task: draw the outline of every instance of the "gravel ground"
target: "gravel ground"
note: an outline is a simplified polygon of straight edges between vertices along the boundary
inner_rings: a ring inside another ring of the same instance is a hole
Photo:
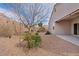
[[[0,55],[3,56],[28,56],[26,55],[31,56],[59,56],[70,55],[68,56],[72,55],[70,56],[75,55],[79,55],[79,46],[73,45],[73,44],[66,41],[57,37],[54,35],[45,35],[41,33],[40,35],[42,39],[41,47],[37,49],[26,50],[26,51],[20,47],[17,47],[17,45],[19,42],[19,37],[17,36],[13,36],[13,37],[9,39],[10,38],[0,37]]]
[[[50,51],[52,54],[52,55],[56,54],[57,55],[62,55],[62,56],[64,55],[69,56],[67,55],[72,56],[78,55],[79,57],[79,46],[77,46],[69,42],[59,38],[54,35],[45,35],[41,34],[42,42],[43,49]]]

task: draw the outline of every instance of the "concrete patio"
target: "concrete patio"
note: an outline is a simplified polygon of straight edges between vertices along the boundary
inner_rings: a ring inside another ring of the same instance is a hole
[[[74,36],[70,35],[56,35],[56,36],[69,42],[78,46],[79,46],[79,37]]]

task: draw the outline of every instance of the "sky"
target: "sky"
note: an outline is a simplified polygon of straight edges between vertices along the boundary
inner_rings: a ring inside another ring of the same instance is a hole
[[[16,16],[18,16],[9,9],[12,7],[10,3],[0,3],[0,13],[4,13],[3,14],[11,19],[18,21]],[[47,9],[48,7],[50,12],[49,13],[49,18],[46,18],[43,23],[46,25],[48,24],[50,17],[54,4],[53,3],[51,4],[46,3],[44,4]]]

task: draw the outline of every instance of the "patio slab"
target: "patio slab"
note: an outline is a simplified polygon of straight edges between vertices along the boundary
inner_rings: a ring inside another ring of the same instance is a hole
[[[69,42],[78,46],[79,46],[79,37],[74,36],[70,35],[56,35],[56,36]]]

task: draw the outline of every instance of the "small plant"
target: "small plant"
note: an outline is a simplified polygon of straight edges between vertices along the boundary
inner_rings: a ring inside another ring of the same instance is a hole
[[[42,27],[43,25],[43,23],[41,22],[37,24],[39,25],[37,26]]]
[[[32,48],[36,48],[40,46],[41,40],[41,39],[38,33],[33,34],[25,33],[24,35],[24,39],[23,37],[24,41],[27,41],[27,48],[30,48],[28,49]]]
[[[50,35],[51,34],[48,30],[45,34],[46,35]]]
[[[37,34],[36,34],[31,37],[32,39],[32,41],[33,47],[37,47],[36,48],[40,46],[41,40],[40,36]]]
[[[44,27],[40,27],[37,32],[45,32],[46,31]]]

